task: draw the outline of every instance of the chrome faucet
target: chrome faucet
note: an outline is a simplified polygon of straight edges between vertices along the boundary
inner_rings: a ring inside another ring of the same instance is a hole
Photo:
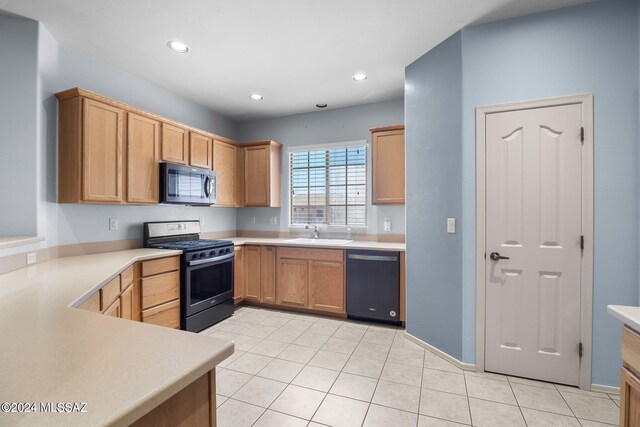
[[[306,230],[311,229],[314,236],[314,239],[318,239],[319,237],[319,230],[317,225],[311,225],[307,224],[305,227]]]

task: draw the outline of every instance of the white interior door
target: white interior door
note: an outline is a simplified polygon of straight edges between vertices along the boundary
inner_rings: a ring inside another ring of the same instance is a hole
[[[485,299],[485,370],[578,386],[580,366],[579,345],[580,338],[582,145],[581,140],[582,117],[580,104],[563,105],[493,113],[486,116],[486,134]],[[498,255],[509,259],[493,259]]]

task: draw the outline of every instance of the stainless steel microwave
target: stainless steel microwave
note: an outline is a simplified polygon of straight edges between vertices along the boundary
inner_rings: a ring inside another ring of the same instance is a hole
[[[211,205],[216,203],[216,173],[207,169],[200,168],[184,165],[169,163],[160,163],[160,203],[170,204],[193,205]]]

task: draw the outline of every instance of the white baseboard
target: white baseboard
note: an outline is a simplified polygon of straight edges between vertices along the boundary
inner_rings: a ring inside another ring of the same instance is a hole
[[[604,393],[613,394],[620,394],[620,387],[608,386],[597,384],[592,384],[590,390],[591,388],[591,391]]]
[[[476,371],[476,365],[462,362],[446,353],[419,339],[409,334],[405,330],[405,337],[409,340],[424,348],[434,354],[438,356],[457,367],[463,370],[472,371]]]

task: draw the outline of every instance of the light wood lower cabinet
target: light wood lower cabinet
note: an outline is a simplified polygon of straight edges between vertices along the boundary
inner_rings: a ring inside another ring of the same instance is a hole
[[[278,304],[299,307],[308,307],[309,272],[309,266],[308,261],[304,260],[282,258],[278,257],[277,268],[277,300]]]
[[[276,248],[271,246],[262,246],[250,245],[244,247],[244,261],[243,265],[244,269],[244,279],[245,289],[243,299],[250,301],[255,301],[269,303],[276,303],[276,288],[275,283],[276,277],[275,270]]]
[[[344,252],[340,250],[301,248],[285,248],[278,248],[276,292],[278,304],[293,306],[327,312],[345,314]]]
[[[269,246],[261,246],[261,264],[260,268],[261,290],[261,302],[274,303],[276,302],[276,276],[275,272],[276,262],[276,248]]]
[[[180,426],[205,426],[216,427],[216,383],[215,370],[212,370],[199,378],[176,394],[132,424],[132,427]]]
[[[114,317],[119,317],[121,316],[120,305],[120,300],[116,299],[109,307],[104,310],[103,314]]]
[[[335,262],[310,261],[309,296],[309,308],[325,311],[340,313],[345,313],[344,264]]]
[[[84,310],[99,313],[131,320],[140,321],[178,329],[180,325],[179,274],[179,256],[156,259],[137,263],[127,268],[92,295],[77,308]],[[140,277],[146,273],[146,277]]]
[[[245,264],[246,268],[245,273],[245,286],[244,299],[256,301],[260,301],[261,297],[261,255],[260,246],[245,246]]]
[[[245,249],[240,246],[234,248],[234,303],[237,304],[241,302],[244,298],[245,284]]]
[[[120,317],[129,320],[133,320],[134,316],[133,295],[133,286],[132,284],[123,291],[120,297]]]
[[[180,328],[180,283],[179,260],[179,256],[177,256],[142,262],[141,296],[142,304],[142,322],[149,323],[174,328]]]
[[[640,334],[626,326],[624,326],[622,336],[622,354],[623,366],[621,370],[620,385],[620,415],[619,426],[630,427],[640,426]]]

